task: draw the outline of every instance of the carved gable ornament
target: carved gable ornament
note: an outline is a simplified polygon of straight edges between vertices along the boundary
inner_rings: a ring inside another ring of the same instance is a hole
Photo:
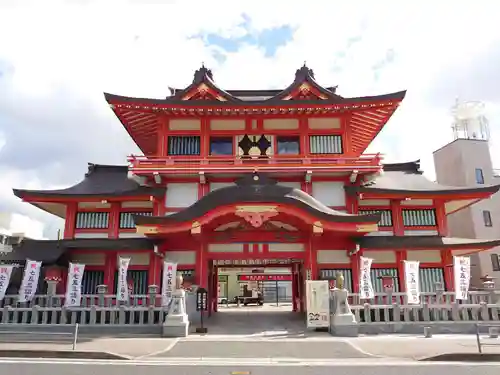
[[[236,216],[244,218],[249,224],[255,228],[259,228],[266,222],[271,218],[278,215],[278,211],[276,206],[237,206],[235,214]]]

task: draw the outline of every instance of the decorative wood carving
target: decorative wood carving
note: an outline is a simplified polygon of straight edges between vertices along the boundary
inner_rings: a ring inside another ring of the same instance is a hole
[[[378,224],[361,224],[356,226],[356,231],[359,232],[366,232],[368,233],[373,232],[377,232],[378,230]]]
[[[136,226],[136,232],[139,234],[145,234],[143,235],[152,234],[156,234],[158,233],[158,229],[157,227],[147,226]]]
[[[202,234],[201,233],[201,225],[198,221],[194,221],[192,224],[191,230],[191,234],[194,235]]]
[[[271,206],[238,206],[235,212],[236,216],[244,218],[249,224],[255,228],[259,228],[266,222],[271,218],[278,215],[277,207]]]
[[[323,234],[324,229],[323,228],[323,224],[319,221],[315,221],[317,222],[313,223],[313,233],[317,235],[319,235]]]

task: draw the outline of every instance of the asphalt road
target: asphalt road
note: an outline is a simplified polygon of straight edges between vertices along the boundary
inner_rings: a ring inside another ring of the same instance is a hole
[[[261,366],[249,365],[219,366],[201,365],[193,366],[150,365],[132,364],[128,365],[118,364],[75,364],[67,363],[63,364],[51,363],[0,363],[0,374],[19,373],[25,375],[38,375],[42,374],[61,375],[135,375],[139,372],[143,375],[163,375],[167,374],[184,375],[287,375],[291,373],[298,375],[331,375],[333,371],[343,375],[399,375],[403,372],[407,375],[469,375],[473,374],[490,375],[498,375],[500,368],[500,363],[495,365],[471,364],[421,364],[399,365],[390,364],[386,365],[380,364],[372,366],[349,365],[315,366]]]

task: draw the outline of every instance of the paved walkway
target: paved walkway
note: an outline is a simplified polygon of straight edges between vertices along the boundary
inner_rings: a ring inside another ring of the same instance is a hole
[[[280,335],[288,337],[300,336],[304,334],[305,330],[305,322],[302,315],[291,311],[291,305],[282,305],[278,306],[271,304],[267,304],[263,306],[221,307],[220,310],[207,320],[205,325],[208,329],[210,335]]]

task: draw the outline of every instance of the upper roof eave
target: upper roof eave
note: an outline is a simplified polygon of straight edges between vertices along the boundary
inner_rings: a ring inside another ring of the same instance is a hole
[[[277,105],[281,106],[314,105],[352,105],[366,103],[372,103],[390,101],[394,101],[399,102],[403,100],[406,94],[406,90],[381,95],[335,99],[301,100],[295,100],[291,101],[279,99],[275,97],[269,99],[252,101],[246,101],[240,100],[235,102],[214,100],[187,101],[179,99],[175,97],[168,97],[164,99],[139,98],[116,95],[114,94],[104,93],[106,101],[111,105],[124,105],[133,103],[136,105],[151,105],[163,107],[174,106],[211,107],[219,107],[238,106],[249,107],[270,106]]]

